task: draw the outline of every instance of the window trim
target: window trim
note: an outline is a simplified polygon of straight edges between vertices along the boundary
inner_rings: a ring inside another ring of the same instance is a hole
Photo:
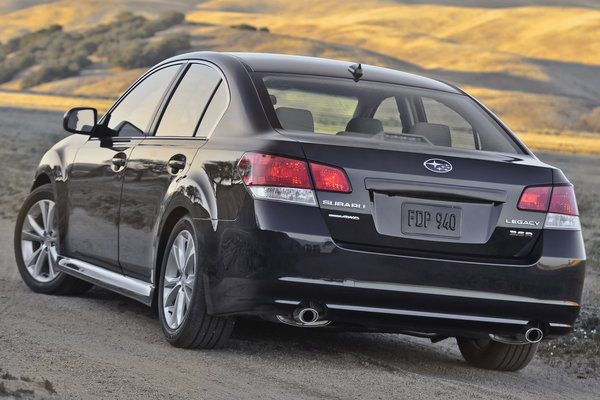
[[[156,111],[149,129],[149,134],[145,137],[151,137],[157,139],[194,139],[207,140],[211,137],[229,106],[231,101],[230,87],[228,83],[225,75],[217,65],[205,60],[185,60],[184,66],[174,81],[169,87],[167,95],[163,97],[159,107]],[[179,85],[193,64],[197,64],[206,66],[212,69],[219,75],[221,79],[211,94],[208,101],[205,106],[196,125],[193,136],[156,136],[157,130],[167,108]],[[227,97],[226,105],[219,116],[215,125],[207,136],[196,136],[200,125],[217,91],[223,83],[225,86]]]
[[[117,137],[126,138],[144,138],[150,136],[150,129],[155,118],[156,113],[162,105],[167,94],[172,90],[173,82],[177,80],[181,74],[182,69],[181,67],[186,63],[179,60],[160,66],[160,67],[151,69],[146,72],[135,81],[129,87],[113,104],[98,122],[98,126],[104,123],[107,115],[111,115],[115,108],[119,106],[126,97],[142,83],[142,82],[155,73],[165,68],[180,65],[179,69],[175,74],[161,98],[157,106],[153,112],[149,125],[145,127],[144,134],[143,136],[113,136],[113,138]]]

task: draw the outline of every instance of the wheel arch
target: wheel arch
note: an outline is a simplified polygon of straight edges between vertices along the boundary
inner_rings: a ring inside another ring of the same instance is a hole
[[[32,191],[43,185],[48,184],[52,184],[52,181],[48,173],[44,171],[44,172],[39,173],[35,178],[31,187],[31,191]]]

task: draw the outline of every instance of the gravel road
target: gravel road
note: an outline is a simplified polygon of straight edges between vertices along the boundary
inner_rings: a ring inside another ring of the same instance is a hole
[[[13,255],[13,219],[0,219],[0,397],[86,399],[105,398],[145,399],[182,398],[205,399],[396,399],[400,398],[489,399],[597,399],[600,392],[600,381],[596,375],[584,377],[559,367],[553,367],[538,356],[525,370],[515,373],[503,373],[474,369],[463,361],[453,340],[432,344],[427,340],[389,334],[342,333],[286,327],[251,321],[240,321],[228,347],[220,350],[202,351],[181,350],[172,347],[164,340],[155,310],[96,287],[81,297],[62,297],[34,294],[20,281]],[[10,117],[3,110],[0,117]]]

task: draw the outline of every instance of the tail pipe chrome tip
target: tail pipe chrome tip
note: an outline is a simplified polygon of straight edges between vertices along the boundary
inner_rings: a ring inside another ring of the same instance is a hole
[[[325,307],[313,302],[309,302],[299,306],[289,315],[285,316],[281,315],[275,317],[281,322],[290,325],[302,327],[320,327],[328,325],[331,321],[326,319],[326,309]]]
[[[293,319],[298,322],[302,324],[312,324],[318,321],[320,316],[318,311],[314,308],[310,307],[304,308],[298,308],[294,310],[293,315]]]
[[[544,336],[544,331],[538,326],[540,325],[530,323],[530,324],[525,325],[521,332],[514,336],[510,337],[502,336],[491,334],[489,335],[492,340],[502,343],[509,344],[531,344],[538,343],[542,340]]]
[[[528,327],[525,332],[524,335],[524,339],[529,343],[537,343],[541,341],[544,335],[542,330],[536,327]]]

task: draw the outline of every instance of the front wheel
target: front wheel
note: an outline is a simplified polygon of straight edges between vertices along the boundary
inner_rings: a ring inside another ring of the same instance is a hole
[[[457,338],[457,343],[461,353],[467,362],[472,365],[481,368],[502,371],[516,371],[521,369],[528,365],[533,358],[538,348],[539,343],[515,344],[510,344],[502,343],[488,339],[479,339]]]
[[[189,348],[215,348],[224,345],[228,339],[232,331],[234,323],[233,319],[212,316],[207,313],[204,289],[202,282],[202,272],[200,247],[192,221],[187,217],[183,217],[173,228],[166,246],[161,268],[158,298],[159,317],[163,331],[168,341],[176,347]]]
[[[59,271],[57,267],[57,261],[59,244],[58,221],[53,191],[51,185],[47,184],[39,187],[32,191],[25,201],[17,218],[14,240],[15,256],[20,274],[24,282],[35,292],[50,294],[80,294],[89,289],[92,285]]]

